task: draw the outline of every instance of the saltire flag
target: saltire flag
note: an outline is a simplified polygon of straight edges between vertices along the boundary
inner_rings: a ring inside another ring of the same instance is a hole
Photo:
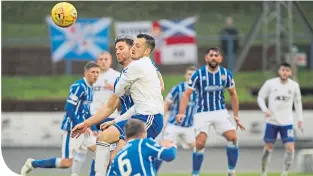
[[[154,52],[154,61],[158,64],[163,64],[167,65],[176,64],[186,64],[193,63],[193,64],[197,63],[197,50],[196,37],[195,24],[197,20],[197,17],[188,17],[188,18],[177,20],[170,20],[164,19],[153,22],[152,33],[156,40],[156,48]]]
[[[63,59],[70,60],[95,60],[101,52],[109,50],[110,32],[111,18],[87,19],[77,19],[75,24],[67,28],[63,28],[59,27],[53,23],[51,17],[46,17],[46,21],[48,25],[50,33],[50,40],[52,55],[52,61],[55,62],[59,61]]]

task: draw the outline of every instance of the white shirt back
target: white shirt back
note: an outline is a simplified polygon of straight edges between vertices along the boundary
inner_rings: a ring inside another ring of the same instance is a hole
[[[102,72],[99,76],[96,82],[96,83],[93,84],[93,89],[94,93],[93,97],[93,101],[91,105],[91,109],[90,110],[92,115],[94,115],[97,111],[100,108],[105,104],[107,103],[111,95],[114,93],[113,90],[112,90],[105,88],[106,84],[109,84],[113,86],[115,81],[120,75],[120,73],[111,68],[105,72]],[[110,117],[117,117],[118,115],[117,109]]]
[[[161,91],[160,81],[157,74],[156,69],[149,57],[144,57],[140,59],[132,61],[127,67],[123,69],[122,75],[115,88],[115,94],[118,96],[122,96],[129,88],[134,104],[135,112],[139,114],[146,115],[164,114],[164,110],[163,99]]]
[[[268,108],[272,114],[272,116],[268,118],[266,118],[267,123],[273,124],[276,125],[281,125],[281,126],[293,124],[293,103],[301,103],[301,95],[299,85],[298,83],[290,79],[284,84],[281,83],[280,78],[273,78],[268,80],[267,80],[261,88],[258,94],[258,96],[264,98],[268,98]],[[297,118],[301,118],[303,117],[299,117]]]

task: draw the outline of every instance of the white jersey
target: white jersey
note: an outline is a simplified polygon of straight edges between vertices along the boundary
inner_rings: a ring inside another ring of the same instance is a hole
[[[161,92],[160,80],[159,79],[156,70],[155,72],[155,67],[152,63],[151,59],[147,57],[140,58],[142,59],[132,61],[127,67],[123,69],[121,76],[115,88],[115,94],[120,97],[129,89],[132,98],[134,102],[135,113],[146,115],[164,114],[164,109],[163,98]]]
[[[303,118],[302,115],[302,108],[300,88],[298,83],[290,79],[284,84],[281,83],[280,78],[274,78],[267,80],[261,88],[258,94],[258,103],[263,112],[268,109],[272,113],[272,117],[266,118],[267,123],[283,126],[285,125],[289,125],[293,124],[293,104],[294,102],[296,112],[296,116],[301,122]],[[266,97],[268,100],[268,108],[266,107],[265,102]]]
[[[93,101],[91,105],[91,109],[90,110],[92,115],[94,115],[97,111],[100,108],[105,104],[109,101],[108,100],[113,93],[113,90],[111,90],[107,88],[104,87],[108,84],[109,84],[113,86],[115,81],[120,75],[120,73],[111,68],[105,72],[100,73],[100,74],[96,82],[96,83],[93,84],[94,95],[93,96]],[[118,114],[116,110],[110,117],[114,117],[118,116]]]

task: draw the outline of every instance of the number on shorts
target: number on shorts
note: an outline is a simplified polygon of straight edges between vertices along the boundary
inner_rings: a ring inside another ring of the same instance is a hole
[[[288,129],[287,132],[287,137],[291,138],[294,137],[294,130],[292,129]]]
[[[124,151],[118,158],[118,164],[119,170],[122,176],[129,176],[131,174],[132,170],[131,163],[129,159],[127,158],[122,159],[124,158],[122,157],[125,157],[127,155],[127,151]]]

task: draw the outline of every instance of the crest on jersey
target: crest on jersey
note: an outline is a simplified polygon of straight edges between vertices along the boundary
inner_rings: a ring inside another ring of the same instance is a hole
[[[289,88],[288,93],[288,94],[292,94],[292,92]]]
[[[221,75],[221,80],[226,80],[226,75]]]
[[[70,94],[69,97],[72,101],[77,102],[78,101],[78,97],[76,95],[72,94]]]

